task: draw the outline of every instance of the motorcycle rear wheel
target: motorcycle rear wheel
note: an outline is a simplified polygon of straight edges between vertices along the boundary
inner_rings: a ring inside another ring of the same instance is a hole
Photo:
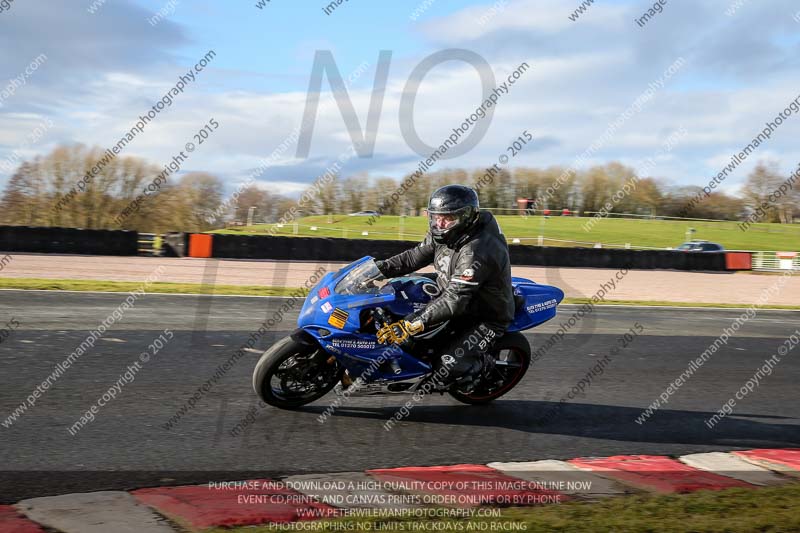
[[[487,378],[482,376],[474,390],[467,394],[456,389],[448,391],[450,395],[460,402],[472,405],[486,404],[504,395],[515,387],[521,380],[529,367],[531,359],[531,348],[526,338],[519,332],[507,333],[500,338],[489,353],[496,361],[495,366]]]
[[[336,360],[318,346],[298,342],[287,336],[267,350],[260,358],[254,369],[252,380],[254,392],[267,404],[284,409],[294,409],[312,402],[327,394],[341,379],[344,369]]]

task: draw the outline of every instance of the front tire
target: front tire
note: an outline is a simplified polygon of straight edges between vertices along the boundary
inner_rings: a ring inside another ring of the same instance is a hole
[[[308,344],[295,341],[290,337],[286,337],[267,350],[260,358],[254,369],[252,381],[254,390],[261,400],[270,405],[285,409],[294,409],[312,402],[327,394],[336,384],[341,379],[344,369],[339,363],[316,344]]]
[[[496,361],[495,367],[491,372],[488,380],[483,375],[473,392],[466,394],[455,389],[449,391],[450,396],[461,402],[472,405],[486,404],[502,396],[511,390],[519,383],[529,367],[531,359],[531,348],[526,338],[518,332],[504,334],[497,342],[489,353]]]

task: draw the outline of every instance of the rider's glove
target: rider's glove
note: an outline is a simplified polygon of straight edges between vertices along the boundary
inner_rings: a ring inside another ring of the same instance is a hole
[[[416,335],[424,330],[424,325],[422,321],[416,312],[412,312],[404,317],[403,321],[408,325],[408,330],[411,335]]]
[[[418,319],[412,323],[406,320],[401,320],[397,322],[383,326],[377,332],[377,341],[382,344],[394,343],[395,344],[400,344],[405,341],[411,336],[423,331],[424,327],[421,321]]]
[[[409,315],[403,320],[410,335],[416,335],[424,330],[424,325],[420,319],[416,315],[412,314],[413,315]]]

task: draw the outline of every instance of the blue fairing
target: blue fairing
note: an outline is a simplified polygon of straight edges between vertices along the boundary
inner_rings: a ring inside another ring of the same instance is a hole
[[[337,286],[353,270],[371,261],[372,257],[364,257],[334,273],[329,273],[311,290],[300,312],[297,325],[314,337],[323,349],[334,355],[352,376],[363,376],[369,381],[384,379],[396,381],[414,378],[428,373],[432,370],[428,364],[407,353],[397,346],[377,344],[374,328],[366,327],[367,332],[359,332],[361,325],[361,312],[366,309],[380,307],[398,316],[403,316],[427,304],[436,294],[435,284],[430,279],[419,276],[406,276],[392,279],[369,294],[341,294],[336,291]],[[507,330],[512,331],[521,331],[538,325],[554,317],[556,312],[556,307],[565,296],[559,288],[537,284],[524,278],[513,278],[514,294],[524,296],[524,305],[518,308],[513,322]],[[378,363],[395,359],[397,364]],[[401,372],[396,374],[391,369],[400,367]]]
[[[524,296],[524,303],[517,308],[514,320],[506,331],[520,331],[537,326],[553,318],[556,314],[557,305],[563,300],[564,294],[562,290],[556,287],[538,284],[525,278],[512,277],[512,283],[515,296]]]

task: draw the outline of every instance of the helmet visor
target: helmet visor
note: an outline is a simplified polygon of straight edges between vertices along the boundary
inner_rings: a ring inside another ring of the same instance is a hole
[[[446,214],[430,213],[429,218],[430,228],[442,231],[446,231],[454,227],[459,222],[459,217],[457,214],[449,213]]]

